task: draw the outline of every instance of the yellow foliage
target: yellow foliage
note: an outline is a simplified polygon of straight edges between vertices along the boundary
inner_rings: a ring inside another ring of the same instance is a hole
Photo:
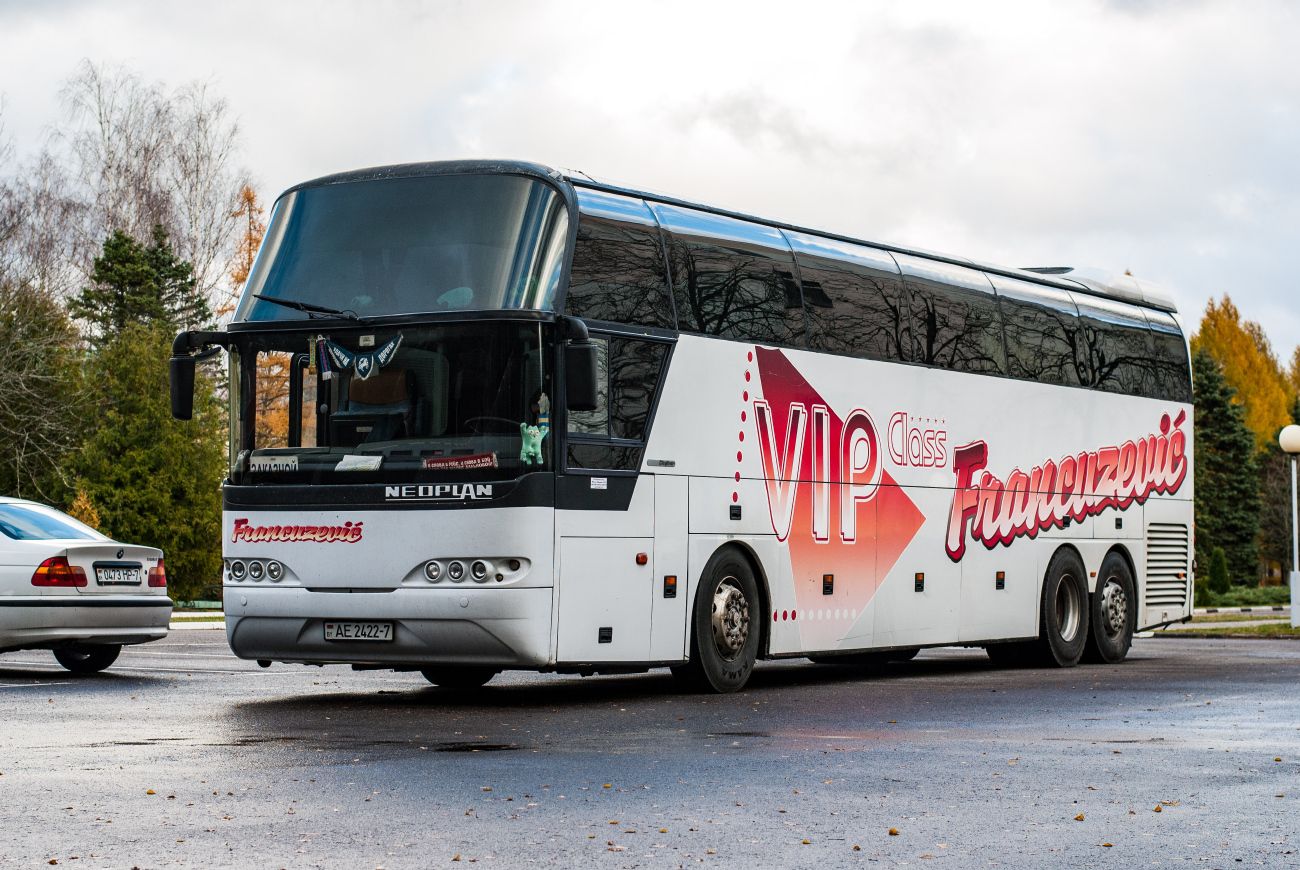
[[[87,492],[83,489],[79,491],[72,504],[67,511],[68,515],[90,527],[99,530],[101,519]]]
[[[237,227],[235,249],[230,266],[231,296],[218,308],[217,315],[225,315],[233,310],[238,296],[248,278],[265,234],[266,226],[262,218],[263,209],[259,204],[256,192],[246,184],[238,196],[238,205],[232,216],[236,218]]]
[[[255,447],[260,448],[288,447],[289,397],[289,379],[292,355],[281,352],[259,352],[257,356],[256,383],[256,402]]]
[[[1238,392],[1233,401],[1244,406],[1246,425],[1254,432],[1257,448],[1261,448],[1275,438],[1282,427],[1290,423],[1291,388],[1261,326],[1253,321],[1243,321],[1238,310],[1226,293],[1220,301],[1210,299],[1198,333],[1192,339],[1193,350],[1204,348],[1222,365],[1226,382]]]

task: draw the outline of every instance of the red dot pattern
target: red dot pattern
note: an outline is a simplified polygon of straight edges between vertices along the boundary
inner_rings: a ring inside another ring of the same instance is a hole
[[[747,389],[742,391],[742,407],[740,418],[743,423],[747,421],[747,404],[749,400],[749,394]],[[738,503],[739,497],[738,490],[732,492],[732,504]],[[738,432],[738,442],[743,443],[745,439],[745,433],[743,429]],[[743,460],[743,452],[738,450],[736,460],[739,465]],[[750,381],[751,373],[748,368],[744,372],[744,378],[746,382]],[[752,363],[754,355],[752,350],[747,352],[747,361]],[[735,473],[735,480],[738,484],[741,479],[741,474],[738,469]]]

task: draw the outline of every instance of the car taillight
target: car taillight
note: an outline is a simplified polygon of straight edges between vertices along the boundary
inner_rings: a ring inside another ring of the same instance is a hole
[[[37,568],[32,577],[31,582],[33,586],[44,587],[85,587],[88,582],[83,568],[70,566],[66,558],[61,556],[47,559]]]
[[[164,559],[160,558],[156,567],[150,568],[148,574],[148,586],[153,587],[166,587],[167,583],[164,565]]]

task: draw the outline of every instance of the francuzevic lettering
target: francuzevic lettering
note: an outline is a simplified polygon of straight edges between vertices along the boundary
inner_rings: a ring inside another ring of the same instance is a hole
[[[247,543],[280,542],[353,543],[362,540],[362,522],[346,522],[341,526],[319,525],[250,526],[247,519],[235,519],[231,539],[232,543],[242,541]]]
[[[964,556],[968,526],[970,537],[992,549],[998,544],[1008,545],[1019,536],[1034,538],[1041,529],[1064,526],[1068,519],[1081,520],[1112,507],[1123,509],[1134,503],[1142,504],[1152,494],[1173,494],[1180,488],[1188,469],[1186,435],[1181,428],[1187,415],[1181,410],[1172,422],[1168,413],[1162,416],[1157,434],[1096,450],[1045,462],[1026,473],[1016,468],[1003,481],[985,470],[989,450],[981,440],[954,449],[954,468],[957,477],[946,540],[946,550],[951,560],[958,561]]]

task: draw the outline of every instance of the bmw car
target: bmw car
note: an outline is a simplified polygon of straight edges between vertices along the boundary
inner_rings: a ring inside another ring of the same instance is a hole
[[[0,496],[0,653],[33,649],[49,649],[60,664],[74,673],[95,673],[112,665],[124,645],[144,643],[166,637],[173,605],[167,594],[163,552],[159,549],[117,542],[56,509],[31,501]]]

